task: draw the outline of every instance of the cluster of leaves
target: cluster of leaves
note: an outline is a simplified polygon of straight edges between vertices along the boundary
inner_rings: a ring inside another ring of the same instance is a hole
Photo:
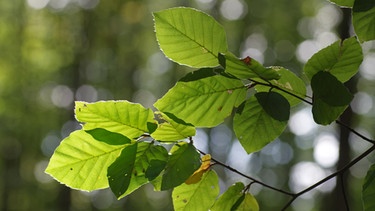
[[[156,36],[161,49],[168,58],[177,63],[199,69],[188,74],[177,82],[167,93],[154,104],[155,112],[138,104],[125,101],[102,101],[94,103],[75,102],[75,118],[84,125],[82,129],[73,132],[63,140],[52,156],[46,172],[62,183],[72,188],[89,191],[110,187],[119,200],[143,185],[151,182],[157,191],[173,189],[172,196],[175,210],[260,210],[256,200],[248,191],[250,184],[237,183],[230,187],[219,197],[219,178],[211,166],[215,162],[208,154],[203,156],[193,145],[193,137],[199,127],[211,128],[220,124],[235,111],[233,119],[233,128],[238,139],[247,153],[258,151],[278,137],[287,125],[291,107],[303,101],[311,104],[314,118],[318,124],[326,125],[336,120],[349,104],[353,97],[343,84],[357,72],[363,56],[361,46],[356,37],[338,41],[315,54],[306,64],[304,71],[311,83],[313,93],[312,102],[306,100],[306,84],[291,71],[282,67],[265,67],[251,57],[240,59],[228,51],[225,32],[222,26],[210,16],[197,10],[188,8],[173,8],[154,13]],[[354,6],[359,2],[358,10],[360,14],[367,3],[360,0],[356,0]],[[364,32],[363,36],[357,33],[360,40],[375,39]],[[374,28],[361,26],[361,30],[374,32]],[[168,152],[165,145],[173,145]],[[371,188],[370,195],[375,189]]]

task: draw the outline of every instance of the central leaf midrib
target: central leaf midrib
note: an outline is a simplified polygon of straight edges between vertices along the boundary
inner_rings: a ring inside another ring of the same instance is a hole
[[[162,18],[159,16],[160,19],[165,23],[170,26],[174,29],[179,33],[190,40],[198,45],[209,52],[210,54],[216,58],[218,58],[218,56],[213,53],[214,52],[210,50],[206,48],[206,47],[195,40],[188,36],[169,22],[166,19]],[[174,14],[173,15],[174,17]]]
[[[93,111],[90,109],[88,109],[92,115],[99,117],[104,120],[108,120],[102,122],[112,122],[116,123],[120,125],[129,127],[133,129],[139,130],[143,132],[147,133],[148,131],[137,127],[132,125],[121,122],[121,120],[112,119],[110,116],[106,116],[104,115],[100,112]],[[92,124],[94,123],[87,122],[83,122],[86,124]],[[117,113],[118,117],[120,117],[119,113]],[[118,109],[116,109],[116,112],[118,112]]]

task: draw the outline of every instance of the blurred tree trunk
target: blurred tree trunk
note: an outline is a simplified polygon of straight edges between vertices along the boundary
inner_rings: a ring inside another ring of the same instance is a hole
[[[332,193],[328,196],[323,204],[323,209],[328,211],[334,210],[338,210],[342,211],[346,210],[350,210],[350,198],[348,194],[349,184],[348,180],[349,172],[347,171],[342,175],[338,176],[336,179],[336,186]],[[350,131],[343,127],[339,127],[339,157],[338,162],[336,168],[340,169],[350,162],[350,150],[349,139]],[[339,26],[338,31],[339,35],[341,39],[345,39],[350,37],[351,11],[349,8],[342,8],[342,20]],[[340,120],[342,122],[347,126],[352,127],[353,116],[353,112],[349,105],[347,110],[341,115]],[[357,82],[356,77],[354,77],[345,84],[351,93],[355,93],[356,86]]]

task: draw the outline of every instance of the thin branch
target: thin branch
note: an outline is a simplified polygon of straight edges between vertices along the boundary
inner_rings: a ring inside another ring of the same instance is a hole
[[[345,204],[346,210],[349,211],[349,206],[348,201],[345,190],[344,178],[344,174],[341,174],[339,178],[340,178],[340,183],[341,187],[344,200]]]
[[[281,91],[299,99],[300,100],[310,105],[313,105],[313,103],[293,93],[278,86],[276,86],[270,83],[265,83],[257,81],[250,79],[253,83],[254,84],[258,84],[266,86],[268,86],[271,88],[273,88]],[[334,121],[339,125],[343,126],[351,132],[358,136],[364,140],[370,143],[375,144],[375,141],[368,138],[342,122],[339,120]],[[311,99],[312,99],[311,97],[307,96],[305,96]]]
[[[313,185],[298,193],[294,194],[292,199],[286,204],[282,210],[284,210],[290,206],[294,200],[298,198],[300,196],[314,189],[318,186],[322,184],[336,176],[342,174],[369,154],[375,150],[375,145],[374,145],[371,147],[363,153],[349,163],[341,169],[324,178]]]
[[[339,125],[345,128],[351,132],[358,136],[362,139],[370,143],[375,144],[375,141],[361,134],[341,121],[339,120],[334,121]]]
[[[257,183],[263,186],[278,192],[282,193],[286,195],[293,196],[294,198],[295,194],[293,193],[291,193],[275,187],[271,186],[260,181],[241,172],[228,165],[225,164],[213,158],[210,159],[215,162],[217,164],[224,167],[225,168],[229,170],[242,176],[243,177],[253,181],[253,183]],[[203,155],[207,154],[206,153],[198,149],[197,150]]]
[[[270,83],[265,83],[253,80],[254,79],[250,79],[250,81],[251,81],[255,84],[257,84],[267,86],[271,88],[273,88],[279,90],[292,96],[310,105],[314,104],[313,103],[300,96],[299,96],[296,94],[282,88],[278,86],[274,85]],[[310,98],[311,100],[312,98],[308,96],[304,96]]]

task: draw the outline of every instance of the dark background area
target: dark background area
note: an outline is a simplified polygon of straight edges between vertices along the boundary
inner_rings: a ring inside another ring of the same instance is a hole
[[[74,118],[73,108],[75,100],[92,102],[100,100],[128,100],[149,107],[169,89],[182,76],[193,69],[179,66],[166,59],[158,47],[154,32],[152,12],[177,6],[188,6],[202,10],[211,15],[223,25],[227,33],[229,49],[239,57],[251,56],[267,66],[274,65],[284,66],[302,77],[303,65],[313,53],[342,37],[352,36],[353,30],[350,26],[350,11],[341,9],[325,0],[246,0],[167,0],[111,1],[89,0],[15,0],[0,2],[0,204],[0,210],[172,210],[170,192],[154,192],[152,185],[146,185],[127,197],[118,201],[108,189],[88,193],[70,189],[60,184],[44,173],[49,159],[61,140],[80,127]],[[331,173],[367,148],[368,144],[357,137],[343,132],[335,125],[320,127],[313,123],[310,106],[302,104],[293,109],[288,128],[280,138],[259,152],[247,155],[235,138],[230,120],[211,130],[199,129],[195,141],[197,147],[223,162],[270,185],[296,192],[305,188]],[[374,137],[374,118],[375,42],[366,42],[363,47],[365,57],[359,73],[349,86],[356,94],[352,104],[352,112],[348,112],[343,120],[368,137]],[[295,200],[290,210],[340,210],[339,205],[344,203],[341,192],[334,179]],[[360,193],[363,179],[373,156],[369,156],[349,170],[345,176],[346,190],[351,210],[361,210]],[[249,191],[256,196],[262,210],[277,210],[287,202],[288,197],[254,184]],[[233,173],[217,167],[220,178],[221,192],[236,181],[250,182]]]

